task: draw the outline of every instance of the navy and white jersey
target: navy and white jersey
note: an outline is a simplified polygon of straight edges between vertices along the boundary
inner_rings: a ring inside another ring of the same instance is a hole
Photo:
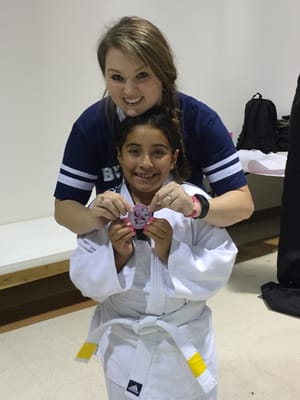
[[[63,159],[54,195],[57,198],[63,200],[67,199],[74,200],[86,205],[94,186],[97,194],[120,185],[122,178],[121,170],[116,157],[116,149],[113,141],[114,133],[113,125],[107,116],[107,97],[92,105],[82,113],[73,126],[65,148]],[[231,190],[237,189],[247,184],[245,176],[233,142],[227,130],[216,112],[203,103],[182,93],[178,93],[180,103],[182,132],[187,156],[192,166],[192,174],[188,181],[203,188],[203,178],[206,177],[214,193],[219,195]]]

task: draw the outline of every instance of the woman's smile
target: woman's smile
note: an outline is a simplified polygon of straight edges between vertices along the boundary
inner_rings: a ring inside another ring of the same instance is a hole
[[[141,103],[143,99],[143,96],[139,96],[141,97],[133,98],[123,98],[124,102],[128,105],[135,105]]]

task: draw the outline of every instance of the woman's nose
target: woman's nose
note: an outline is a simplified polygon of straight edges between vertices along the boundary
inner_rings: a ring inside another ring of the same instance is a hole
[[[128,79],[125,81],[124,88],[124,92],[126,96],[134,94],[135,90],[136,90],[136,86],[133,81],[132,81]]]

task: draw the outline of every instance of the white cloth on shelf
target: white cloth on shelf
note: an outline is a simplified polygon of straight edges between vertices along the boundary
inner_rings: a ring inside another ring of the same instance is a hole
[[[259,175],[271,176],[284,177],[287,158],[287,152],[283,152],[271,153],[266,154],[258,150],[239,150],[238,153],[241,163],[245,172],[254,174]]]

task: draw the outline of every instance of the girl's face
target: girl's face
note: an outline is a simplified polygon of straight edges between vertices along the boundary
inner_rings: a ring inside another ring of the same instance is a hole
[[[129,56],[117,49],[113,48],[107,51],[105,69],[105,78],[108,91],[114,103],[129,116],[133,117],[142,114],[153,106],[161,104],[162,98],[162,83],[156,76],[151,69],[140,60]]]
[[[146,200],[150,202],[156,191],[161,187],[176,163],[179,150],[173,152],[165,135],[160,130],[149,125],[136,125],[128,135],[122,149],[118,151],[118,160],[122,168],[124,176],[130,186],[132,193],[139,201]]]

